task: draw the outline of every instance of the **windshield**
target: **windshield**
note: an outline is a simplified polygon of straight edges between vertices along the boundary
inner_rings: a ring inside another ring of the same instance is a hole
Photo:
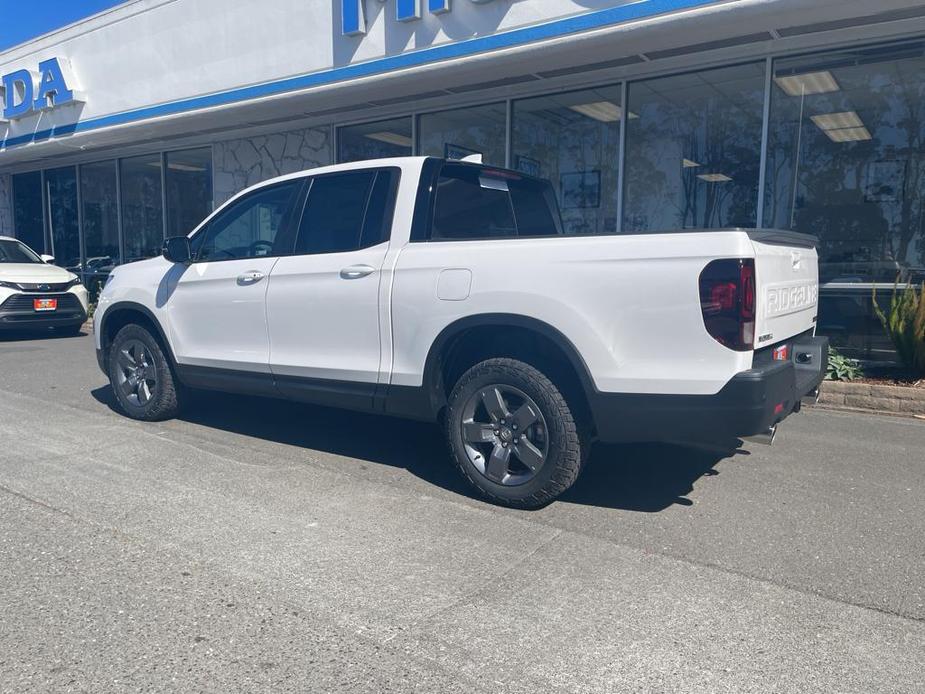
[[[37,255],[21,242],[13,240],[0,240],[0,263],[19,263],[40,264],[43,262]]]

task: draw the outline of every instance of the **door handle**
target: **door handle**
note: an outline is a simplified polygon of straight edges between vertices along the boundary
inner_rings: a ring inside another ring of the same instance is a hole
[[[251,271],[242,274],[237,277],[237,284],[242,285],[253,284],[261,280],[265,277],[264,273],[257,271]]]
[[[375,268],[368,265],[355,265],[342,269],[340,272],[340,278],[350,280],[363,278],[375,272]]]

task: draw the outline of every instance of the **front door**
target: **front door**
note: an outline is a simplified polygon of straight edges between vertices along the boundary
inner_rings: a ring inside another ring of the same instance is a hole
[[[399,173],[397,169],[367,169],[313,177],[292,256],[281,258],[273,268],[267,298],[271,369],[281,392],[297,399],[360,408],[370,406],[380,370],[380,281],[388,244]]]
[[[194,262],[184,270],[169,295],[164,297],[176,359],[182,365],[269,373],[269,341],[267,331],[266,298],[270,275],[281,255],[291,252],[292,236],[287,231],[303,181],[296,180],[261,188],[230,204],[193,237]]]

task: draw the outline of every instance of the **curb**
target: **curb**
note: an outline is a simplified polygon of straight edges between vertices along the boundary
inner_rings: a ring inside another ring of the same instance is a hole
[[[825,381],[822,386],[819,405],[831,409],[840,409],[856,411],[868,411],[902,416],[917,417],[925,416],[925,389],[907,387],[833,381]]]

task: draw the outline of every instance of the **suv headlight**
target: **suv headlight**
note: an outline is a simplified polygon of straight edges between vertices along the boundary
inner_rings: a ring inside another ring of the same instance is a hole
[[[79,276],[77,276],[67,284],[67,288],[70,288],[75,286],[82,285],[82,282]]]
[[[20,291],[21,289],[19,285],[15,283],[11,282],[0,281],[0,287],[3,287]]]

